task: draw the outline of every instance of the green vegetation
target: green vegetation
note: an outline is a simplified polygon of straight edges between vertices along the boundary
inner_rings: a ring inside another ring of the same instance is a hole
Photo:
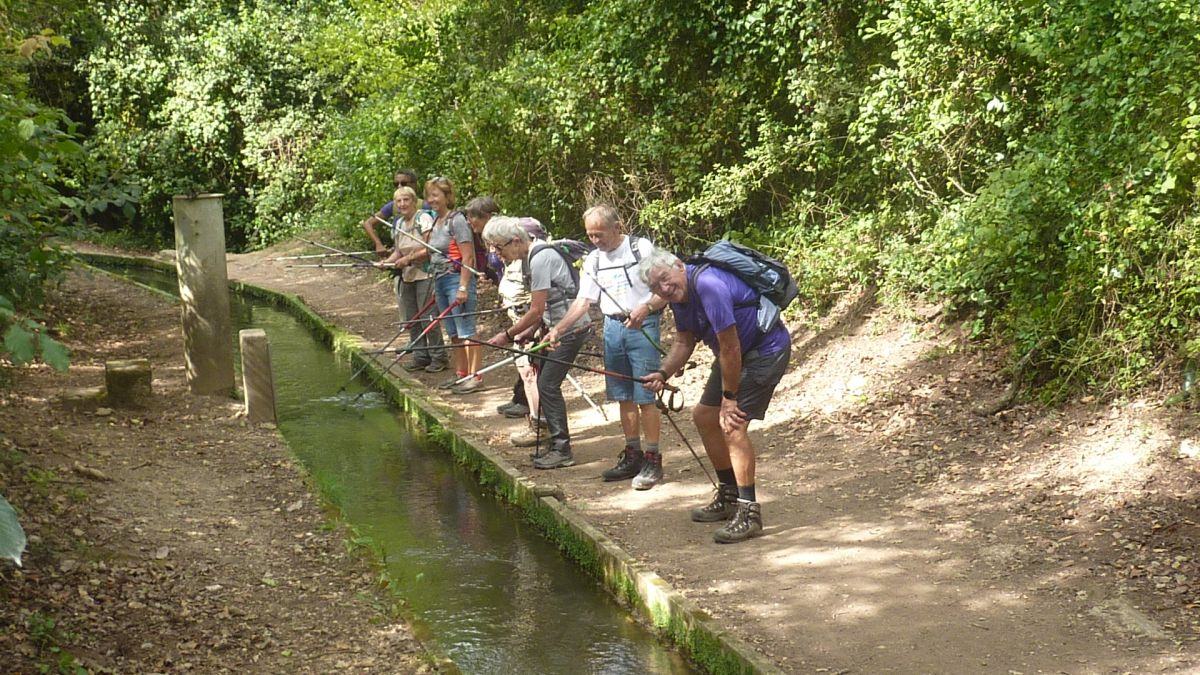
[[[1110,392],[1137,386],[1200,355],[1200,232],[1196,209],[1200,112],[1200,9],[1184,0],[1135,0],[1128,2],[957,0],[681,2],[658,0],[457,0],[402,4],[360,0],[108,0],[55,12],[27,10],[9,27],[10,47],[49,53],[44,70],[16,52],[5,56],[5,78],[36,70],[27,87],[2,102],[0,132],[30,148],[21,154],[0,146],[0,182],[26,190],[43,211],[21,243],[41,242],[66,210],[100,227],[145,242],[170,233],[169,198],[178,192],[223,191],[233,246],[258,247],[310,226],[352,235],[358,221],[389,196],[391,172],[404,166],[454,179],[464,195],[493,193],[509,212],[535,215],[567,235],[590,200],[614,201],[645,233],[684,251],[725,234],[768,250],[795,266],[811,310],[819,311],[849,287],[877,283],[887,297],[941,301],[978,336],[1011,348],[1013,362],[1037,371],[1050,398],[1082,386]],[[8,159],[49,152],[42,165],[75,167],[44,171],[30,184]],[[0,292],[21,307],[25,297],[6,281]]]
[[[28,615],[25,626],[42,662],[37,665],[40,673],[58,673],[64,675],[86,675],[89,671],[78,662],[74,656],[64,648],[64,644],[75,640],[75,634],[62,630],[56,619],[38,612],[34,612]]]

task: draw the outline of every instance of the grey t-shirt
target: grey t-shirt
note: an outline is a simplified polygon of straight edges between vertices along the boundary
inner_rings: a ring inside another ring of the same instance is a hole
[[[468,222],[461,212],[456,211],[449,213],[447,219],[435,224],[427,242],[440,253],[431,253],[431,271],[434,276],[439,276],[451,269],[450,259],[451,243],[461,244],[473,242],[473,235]],[[477,259],[481,252],[475,251]]]
[[[547,327],[554,327],[565,315],[578,290],[565,261],[558,251],[541,249],[550,247],[536,240],[531,246],[529,253],[530,292],[542,290],[548,291],[547,307],[542,320]],[[591,318],[586,314],[570,328],[574,329],[588,325]]]

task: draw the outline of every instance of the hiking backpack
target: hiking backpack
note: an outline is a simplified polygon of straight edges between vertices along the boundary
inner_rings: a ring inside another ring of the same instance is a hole
[[[797,284],[786,266],[779,261],[751,248],[726,240],[720,240],[701,253],[684,261],[697,267],[689,279],[689,293],[694,291],[695,277],[707,267],[714,266],[732,273],[748,285],[759,295],[757,323],[760,331],[766,333],[778,322],[781,314],[799,295]]]
[[[533,257],[547,249],[552,249],[562,258],[567,267],[573,283],[573,290],[566,296],[568,300],[572,300],[577,296],[580,285],[580,273],[577,264],[593,249],[590,245],[571,239],[557,239],[548,242],[536,241],[532,244],[533,248],[522,267],[522,271],[526,288],[531,285],[531,272],[529,264]]]

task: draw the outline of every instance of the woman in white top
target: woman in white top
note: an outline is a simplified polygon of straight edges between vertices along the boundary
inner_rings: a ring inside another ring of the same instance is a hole
[[[393,269],[395,288],[402,322],[412,321],[420,310],[425,310],[420,316],[426,320],[413,322],[409,326],[410,343],[414,347],[412,359],[402,367],[409,371],[424,370],[432,374],[446,369],[448,358],[439,325],[417,340],[435,314],[429,300],[433,297],[432,280],[427,260],[421,262],[425,248],[416,240],[427,241],[433,226],[433,217],[427,212],[417,210],[418,198],[412,187],[402,186],[394,192],[392,231],[394,250],[379,266]]]

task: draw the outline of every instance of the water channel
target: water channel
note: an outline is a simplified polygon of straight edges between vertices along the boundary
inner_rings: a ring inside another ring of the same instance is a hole
[[[408,603],[418,628],[465,673],[692,673],[685,660],[656,641],[655,637],[505,504],[499,502],[445,452],[418,441],[380,394],[369,390],[353,405],[349,404],[365,387],[355,382],[340,395],[334,395],[351,374],[297,319],[262,301],[230,295],[235,329],[264,328],[270,340],[280,432],[329,500],[339,507],[344,517],[380,552],[396,593]],[[122,268],[115,271],[141,283],[178,295],[174,276],[154,270]]]

